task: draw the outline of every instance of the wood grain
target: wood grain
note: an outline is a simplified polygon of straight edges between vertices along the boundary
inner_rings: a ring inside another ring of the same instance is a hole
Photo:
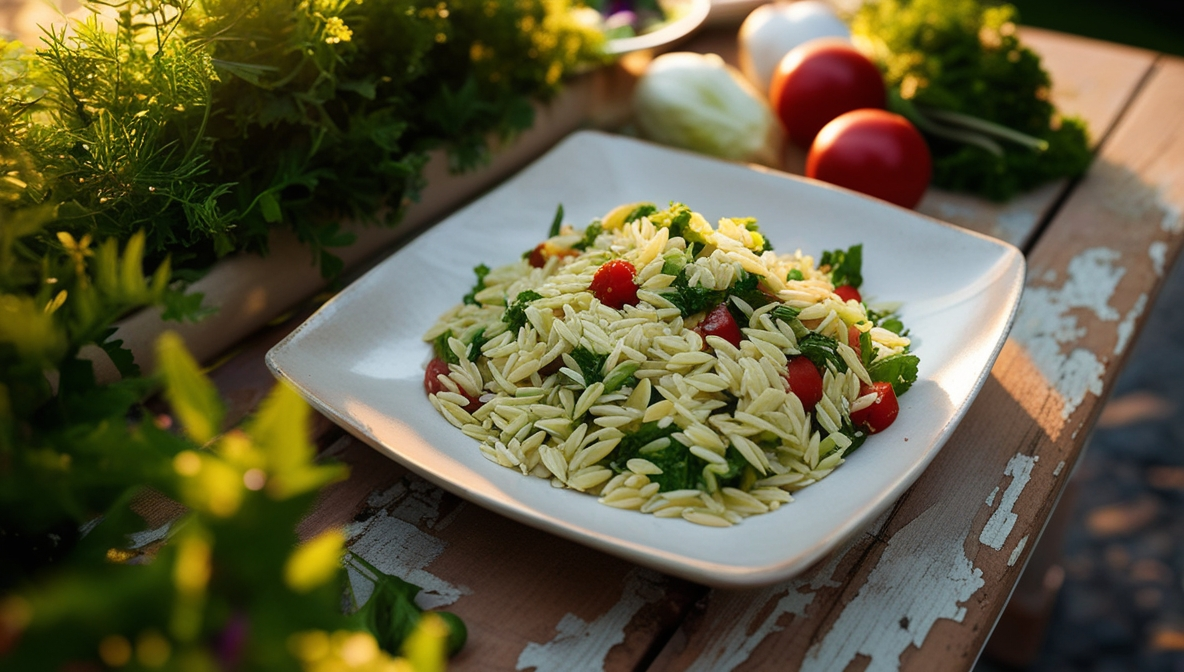
[[[1056,215],[1029,255],[1029,281],[1016,326],[981,394],[947,445],[877,534],[883,544],[857,540],[840,555],[859,559],[851,571],[814,570],[791,585],[820,586],[841,577],[841,589],[819,592],[807,611],[782,620],[783,630],[767,635],[744,661],[713,669],[759,669],[780,660],[788,667],[823,670],[865,665],[875,669],[968,669],[973,665],[1051,512],[1129,347],[1169,266],[1179,254],[1184,211],[1184,123],[1177,111],[1184,105],[1184,60],[1164,59],[1157,62],[1132,105],[1103,144],[1093,168]],[[698,669],[725,642],[751,640],[736,621],[737,597],[716,590],[707,596],[705,614],[687,625],[659,657],[657,669]],[[782,593],[773,590],[765,609]]]

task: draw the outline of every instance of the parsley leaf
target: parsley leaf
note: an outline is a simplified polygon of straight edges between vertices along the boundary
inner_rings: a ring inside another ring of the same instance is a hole
[[[862,244],[856,244],[845,250],[823,251],[819,261],[819,266],[831,266],[831,281],[835,286],[848,285],[857,289],[861,286],[863,279],[861,274],[862,256]]]
[[[662,295],[680,310],[683,317],[689,316],[703,311],[722,302],[727,297],[727,292],[722,290],[710,290],[699,286],[691,287],[688,282],[686,267],[684,267],[670,286],[674,291],[668,291]]]
[[[833,363],[836,370],[840,373],[846,372],[848,368],[846,363],[837,352],[838,342],[834,339],[814,332],[812,332],[799,339],[798,347],[802,355],[806,356],[820,371],[825,371],[827,362]]]
[[[659,491],[663,492],[697,487],[704,483],[702,474],[707,462],[689,452],[689,448],[671,437],[681,429],[673,423],[663,428],[656,421],[643,424],[637,431],[625,436],[615,450],[602,462],[618,473],[625,471],[628,460],[639,457],[648,460],[660,469],[662,473],[648,475],[651,481],[659,484]],[[729,446],[724,456],[729,470],[715,477],[719,486],[732,486],[738,484],[747,467],[747,462],[735,448]]]
[[[919,358],[913,355],[905,354],[898,354],[880,360],[868,367],[868,373],[874,382],[887,382],[891,384],[897,396],[903,395],[917,379]]]
[[[875,352],[871,337],[870,332],[861,332],[859,338],[860,353],[861,357],[861,362],[866,369],[871,363],[875,356]]]
[[[484,336],[485,328],[483,327],[476,332],[469,344],[468,359],[475,363],[481,355],[483,346],[489,339]]]
[[[600,221],[594,221],[587,227],[581,240],[572,245],[573,249],[584,251],[595,243],[596,238],[602,233],[603,228]]]
[[[502,321],[506,323],[512,332],[517,333],[527,322],[525,311],[530,302],[543,298],[543,296],[532,290],[525,290],[517,295],[514,301],[506,309],[502,317]]]
[[[490,272],[490,268],[484,264],[479,264],[474,270],[477,280],[470,292],[464,295],[462,299],[463,303],[470,305],[477,305],[478,303],[474,296],[485,288],[485,278]]]
[[[583,377],[585,387],[604,380],[604,365],[608,358],[608,354],[598,354],[582,346],[578,346],[569,353],[578,366]]]
[[[454,335],[451,329],[436,337],[432,342],[434,352],[436,357],[449,364],[458,364],[459,360],[455,353],[450,348],[448,342]]]
[[[627,224],[640,219],[643,217],[647,217],[657,212],[656,206],[650,203],[644,203],[639,205],[624,217],[623,223]]]
[[[792,324],[798,317],[800,310],[791,307],[783,304],[773,308],[770,312],[770,316],[775,320],[781,320],[787,324]]]

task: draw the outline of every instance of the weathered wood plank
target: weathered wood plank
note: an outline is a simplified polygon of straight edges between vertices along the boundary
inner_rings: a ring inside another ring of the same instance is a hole
[[[760,607],[720,590],[708,594],[704,615],[688,622],[658,659],[655,669],[697,669],[721,648],[747,647],[747,658],[721,660],[713,669],[758,669],[771,664],[808,670],[842,669],[850,665],[872,669],[963,669],[971,667],[1006,601],[1075,462],[1151,300],[1180,250],[1184,223],[1184,121],[1177,112],[1184,107],[1184,60],[1159,60],[1131,106],[1102,147],[1094,166],[1056,215],[1031,252],[1027,289],[1013,332],[979,397],[943,451],[898,506],[865,553],[858,552],[859,538],[839,555],[860,557],[853,569],[825,565],[779,589],[768,590]],[[772,613],[782,594],[812,589],[816,596],[804,613],[785,612],[757,641],[735,621],[738,604],[752,614]],[[837,590],[817,590],[842,580]]]
[[[523,669],[552,670],[636,669],[660,634],[672,630],[703,589],[519,524],[465,502],[412,474],[359,442],[348,438],[328,453],[351,466],[351,479],[325,492],[324,506],[301,529],[302,534],[313,534],[320,526],[345,525],[352,550],[380,569],[421,586],[420,606],[451,609],[466,621],[471,636],[466,649],[449,664],[452,670]],[[365,580],[354,574],[355,588],[363,597],[368,591]]]

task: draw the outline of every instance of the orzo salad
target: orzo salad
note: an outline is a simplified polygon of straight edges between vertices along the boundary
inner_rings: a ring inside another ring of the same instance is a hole
[[[860,296],[862,246],[824,252],[817,259],[804,253],[775,254],[752,218],[722,218],[715,227],[681,203],[662,210],[650,202],[619,206],[581,231],[564,224],[560,207],[548,238],[514,263],[494,269],[476,267],[476,285],[423,336],[436,351],[425,372],[425,387],[432,405],[452,424],[477,441],[484,456],[495,463],[598,497],[605,505],[714,526],[728,526],[792,501],[792,493],[827,476],[871,434],[889,427],[899,411],[897,399],[916,379],[918,362],[902,323],[890,312],[871,310]]]

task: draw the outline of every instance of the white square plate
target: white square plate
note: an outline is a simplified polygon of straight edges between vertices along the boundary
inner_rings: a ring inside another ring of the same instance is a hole
[[[984,381],[1010,327],[1022,290],[1025,260],[1014,247],[845,190],[779,173],[723,162],[622,137],[593,132],[577,132],[513,178],[413,240],[339,294],[267,354],[267,363],[277,376],[290,382],[320,411],[375,448],[457,495],[514,519],[656,569],[708,585],[741,587],[773,583],[803,571],[884,510],[914,482],[955,428]],[[795,494],[796,502],[724,530],[614,509],[585,494],[553,488],[548,481],[489,463],[471,440],[437,414],[425,396],[422,377],[432,349],[420,336],[473,286],[475,265],[507,265],[545,238],[557,204],[563,204],[567,221],[581,227],[620,203],[681,201],[713,221],[724,216],[754,216],[777,251],[812,253],[864,243],[864,297],[899,302],[921,363],[918,381],[902,399],[896,424],[871,438],[828,478]]]

